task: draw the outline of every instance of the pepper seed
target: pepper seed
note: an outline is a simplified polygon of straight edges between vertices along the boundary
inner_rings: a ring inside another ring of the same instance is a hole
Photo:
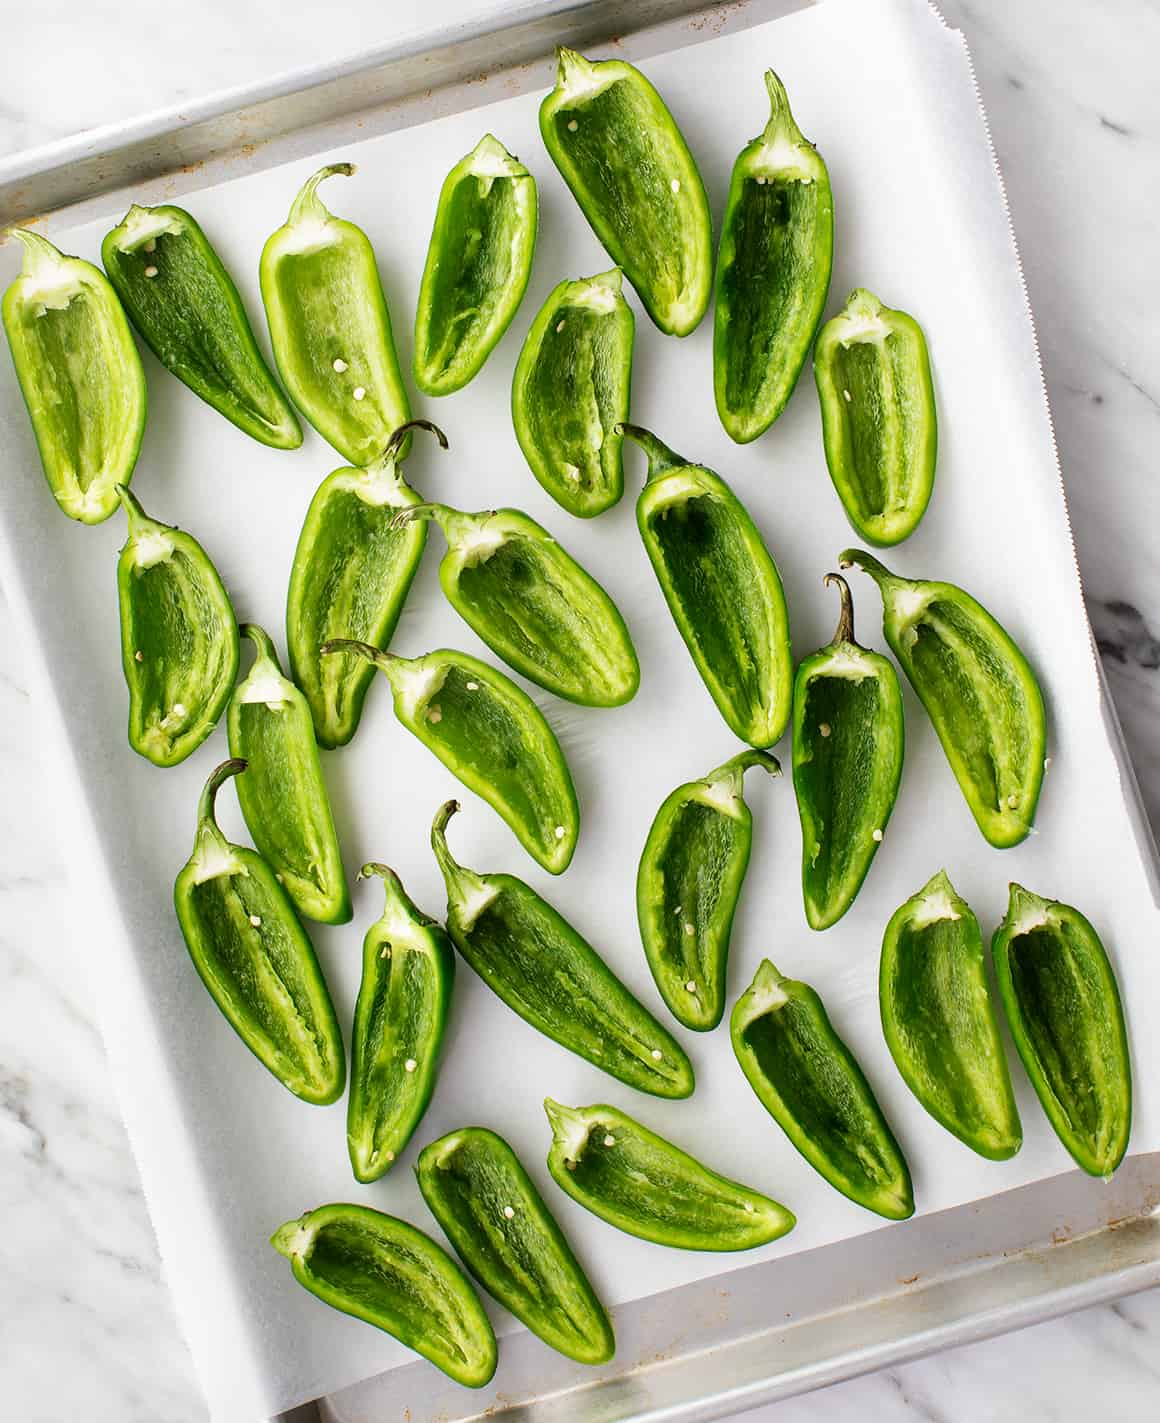
[[[696,985],[695,981],[690,979],[685,984],[685,988],[688,993],[692,994],[696,994]]]
[[[576,119],[572,119],[567,125],[568,131],[573,132],[577,131],[578,127],[578,123]]]
[[[379,956],[381,960],[389,956],[389,946],[384,945],[381,950]]]
[[[150,279],[156,277],[158,274],[158,267],[149,264],[144,271],[144,276]]]
[[[763,186],[767,182],[766,178],[762,176],[758,176],[756,180],[757,184]]]
[[[348,368],[348,363],[341,358],[335,358],[331,366],[335,372],[340,374],[345,372]]]
[[[651,1052],[651,1057],[656,1061],[660,1061],[662,1058],[662,1053],[660,1049],[653,1049]]]
[[[383,1153],[385,1158],[389,1162],[393,1162],[395,1159],[395,1151],[388,1149]]]
[[[686,921],[684,925],[684,933],[688,936],[692,937],[695,932],[694,925],[690,922]]]
[[[831,726],[827,723],[822,723],[819,727],[819,732],[822,738],[828,738],[831,734]]]
[[[554,830],[555,838],[558,840],[562,840],[566,834],[565,827],[561,825],[557,825]]]
[[[849,403],[852,399],[851,392],[847,389],[843,389],[843,398]]]
[[[430,723],[436,724],[442,720],[442,714],[440,706],[436,704],[430,707],[427,712],[427,718]]]
[[[142,651],[138,650],[134,652],[134,657],[137,662],[141,662],[144,660]]]
[[[152,238],[144,244],[144,250],[148,253],[153,253],[156,249],[156,239]]]
[[[172,709],[172,713],[179,717],[185,717],[187,714],[187,708],[183,703],[175,702]]]
[[[674,194],[680,192],[680,181],[675,178],[671,181],[670,186],[671,190]]]
[[[1019,802],[1017,795],[1012,794],[1007,797],[1007,806],[1012,809],[1016,808]]]
[[[472,691],[478,690],[479,683],[473,681],[469,681],[465,684],[467,690]]]
[[[255,914],[249,914],[249,923],[254,927],[259,927],[262,922],[261,917]]]
[[[610,1133],[604,1137],[603,1143],[605,1147],[612,1147],[616,1144],[615,1139]]]
[[[747,1213],[753,1213],[754,1209],[753,1205],[746,1201],[744,1208]]]
[[[558,334],[564,330],[565,326],[565,320],[561,319],[558,323],[555,328],[556,333]]]
[[[883,839],[883,830],[877,827],[872,833],[872,839],[876,842],[881,842]]]
[[[509,1220],[513,1218],[515,1213],[514,1209],[509,1204],[503,1208],[503,1216]]]
[[[364,387],[360,386],[354,389],[353,394],[354,401],[362,401],[366,395],[366,391]]]
[[[412,1058],[408,1058],[404,1064],[405,1072],[412,1073],[417,1069],[417,1064],[416,1060]]]

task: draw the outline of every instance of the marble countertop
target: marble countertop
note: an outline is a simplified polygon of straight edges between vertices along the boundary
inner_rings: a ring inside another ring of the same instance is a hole
[[[1037,321],[1091,620],[1153,823],[1160,826],[1160,561],[1155,555],[1160,404],[1160,332],[1153,299],[1157,229],[1154,180],[1160,148],[1160,96],[1153,58],[1160,48],[1160,12],[1150,0],[1021,0],[943,0],[941,10],[970,43],[1007,187]],[[187,1352],[176,1328],[136,1173],[113,1097],[82,967],[84,918],[67,893],[68,829],[56,823],[34,754],[36,724],[6,609],[0,608],[0,999],[0,1280],[0,1413],[32,1423],[193,1423],[206,1417]],[[152,11],[108,1],[44,0],[5,35],[6,79],[0,102],[0,152],[8,153],[212,91],[358,51],[424,27],[421,0],[328,0],[326,7],[200,0]],[[746,1415],[746,1423],[839,1423],[843,1420],[1043,1423],[1100,1413],[1115,1421],[1154,1418],[1160,1411],[1160,1290],[988,1342],[954,1350]],[[495,7],[487,0],[443,0],[447,22]]]

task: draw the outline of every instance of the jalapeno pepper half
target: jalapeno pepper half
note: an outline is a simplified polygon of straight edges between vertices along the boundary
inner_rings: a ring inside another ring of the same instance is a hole
[[[732,1251],[752,1249],[785,1235],[796,1223],[794,1215],[779,1203],[718,1174],[616,1108],[604,1104],[572,1109],[547,1098],[544,1105],[554,1134],[548,1158],[549,1170],[560,1188],[585,1208],[622,1231],[662,1245],[689,1250]]]
[[[897,796],[904,754],[903,702],[896,672],[887,658],[864,648],[855,641],[852,598],[845,578],[827,573],[824,583],[838,586],[842,607],[833,641],[801,662],[795,676],[793,723],[793,777],[802,831],[802,881],[806,918],[812,929],[826,929],[842,917],[856,897],[882,840]]]
[[[538,1190],[508,1143],[486,1128],[470,1127],[454,1131],[424,1148],[416,1166],[417,1179],[425,1201],[471,1274],[502,1304],[551,1347],[580,1363],[598,1365],[612,1358],[616,1343],[608,1316]]]
[[[841,554],[842,567],[857,565],[876,581],[883,600],[885,637],[932,721],[954,774],[984,837],[999,849],[1019,844],[1031,831],[1043,778],[1047,719],[1040,687],[1026,658],[998,621],[967,592],[950,583],[905,579],[891,574],[878,560],[861,550],[848,549]]]
[[[926,1110],[943,1126],[979,1154],[993,1160],[1009,1159],[1021,1149],[1022,1129],[987,981],[979,922],[965,901],[956,894],[944,870],[940,872],[895,912],[886,928],[881,952],[879,988],[882,1023],[886,1043],[904,1080]]]
[[[428,421],[414,420],[396,429],[381,456],[363,469],[342,466],[324,479],[311,501],[295,551],[287,598],[287,644],[292,675],[308,699],[319,744],[331,748],[348,743],[358,727],[366,694],[374,675],[374,666],[355,655],[321,657],[322,643],[343,638],[388,647],[426,544],[427,528],[422,520],[397,526],[394,516],[422,501],[404,480],[400,468],[412,428],[431,431],[444,450],[448,444],[442,432]]]
[[[824,325],[815,350],[814,368],[821,409],[824,446],[830,475],[850,522],[862,537],[877,546],[896,545],[914,532],[926,509],[933,489],[937,448],[937,419],[929,358],[922,328],[907,313],[887,308],[871,293],[861,288],[851,293],[845,310]]]
[[[262,443],[276,448],[295,449],[303,443],[300,425],[260,353],[238,291],[212,245],[191,214],[177,206],[144,207],[134,204],[120,224],[104,236],[101,261],[131,320],[162,365],[239,428]]]
[[[128,519],[127,539],[121,550],[117,570],[123,669],[130,700],[128,738],[133,749],[156,765],[167,768],[184,760],[212,733],[233,689],[239,658],[238,631],[230,600],[215,568],[199,543],[189,534],[148,517],[133,494],[122,485],[117,488]]]
[[[1047,900],[1013,883],[1007,912],[991,943],[999,993],[1019,1056],[1053,1128],[1079,1166],[1092,1175],[1110,1177],[1125,1155],[1131,1128],[1132,1096],[1130,1057],[1119,992],[1114,971],[1096,930],[1079,910],[1057,901]]]
[[[486,1385],[494,1374],[498,1355],[494,1332],[474,1289],[450,1256],[429,1237],[405,1221],[364,1206],[340,1203],[325,1205],[281,1226],[270,1239],[275,1249],[290,1261],[296,1281],[326,1304],[385,1331],[421,1355],[459,1384],[477,1389]]]
[[[779,572],[748,512],[724,480],[706,468],[687,462],[645,429],[627,423],[619,429],[644,450],[649,459],[647,480],[637,502],[637,523],[646,550],[679,631],[708,690],[728,726],[738,738],[756,747],[768,747],[778,740],[788,723],[792,700],[793,668],[787,611]]]
[[[340,1097],[346,1080],[343,1042],[329,993],[311,943],[274,871],[256,851],[228,842],[216,824],[214,808],[217,791],[228,778],[245,772],[246,762],[236,759],[219,764],[208,780],[201,797],[194,851],[175,881],[174,908],[194,966],[221,1011],[247,1047],[286,1088],[304,1101],[325,1106]]]
[[[230,753],[247,762],[248,770],[236,783],[239,803],[256,847],[276,874],[301,915],[327,923],[343,923],[351,919],[351,905],[309,707],[301,691],[283,675],[272,641],[260,627],[244,623],[239,631],[253,643],[257,655],[248,674],[234,689],[227,716]]]
[[[359,878],[380,876],[386,893],[383,914],[370,926],[364,939],[362,977],[355,1011],[346,1137],[354,1175],[361,1183],[376,1180],[388,1171],[407,1144],[425,1112],[434,1089],[454,980],[455,954],[444,930],[413,904],[394,871],[379,863],[364,864]]]
[[[765,751],[746,750],[699,780],[678,787],[666,798],[653,821],[640,862],[637,881],[637,912],[645,951],[656,985],[671,1012],[686,1027],[704,1032],[719,1024],[724,1009],[729,943],[733,919],[748,865],[752,840],[752,817],[743,795],[744,771],[758,765],[772,775],[781,775],[779,762]]]
[[[666,334],[685,336],[697,326],[707,307],[711,291],[713,256],[710,212],[704,186],[692,154],[661,96],[637,68],[620,60],[593,62],[563,47],[558,52],[558,83],[540,106],[540,126],[545,146],[598,238],[632,283],[654,323]]]
[[[524,295],[532,265],[538,218],[536,181],[528,171],[492,134],[488,134],[452,169],[443,183],[421,284],[415,322],[414,377],[420,391],[439,397],[461,389],[475,376],[508,327]]]
[[[623,491],[622,436],[617,425],[628,418],[634,331],[634,314],[621,293],[622,275],[619,268],[589,278],[562,282],[552,292],[532,324],[522,348],[513,379],[512,408],[514,431],[533,473],[544,489],[569,512],[580,517],[593,517],[617,503]]]
[[[443,648],[416,659],[405,659],[364,644],[340,641],[323,645],[323,655],[347,653],[365,659],[384,674],[393,689],[395,716],[466,785],[489,803],[504,819],[533,858],[552,873],[563,873],[572,859],[579,831],[579,810],[570,772],[556,737],[536,704],[507,676],[468,654]]]
[[[718,412],[726,432],[739,444],[754,440],[777,419],[792,394],[824,309],[830,281],[833,244],[833,200],[827,167],[811,143],[804,138],[792,115],[784,87],[772,69],[764,74],[772,112],[764,131],[744,148],[734,164],[718,255],[714,339],[714,386]]]
[[[549,691],[579,704],[608,707],[624,704],[634,696],[639,686],[639,665],[629,632],[615,604],[598,582],[587,573],[539,523],[516,509],[500,509],[468,514],[434,502],[406,509],[396,516],[397,527],[421,518],[437,522],[449,544],[439,569],[443,594],[480,638],[511,667]]]
[[[14,227],[12,234],[25,246],[22,271],[3,294],[2,317],[17,377],[30,416],[48,486],[65,515],[91,525],[107,519],[117,507],[117,485],[128,485],[137,459],[146,416],[146,386],[140,358],[118,297],[100,269],[79,258],[66,256],[36,232]]]
[[[371,244],[360,227],[331,215],[317,195],[318,184],[333,175],[351,176],[356,168],[347,162],[323,167],[304,183],[291,208],[288,221],[267,240],[260,258],[260,280],[274,354],[283,381],[294,403],[321,435],[353,465],[364,468],[382,455],[393,432],[409,418],[409,405],[395,350],[390,319]]]
[[[679,1045],[633,996],[586,941],[525,882],[506,874],[479,874],[456,863],[448,848],[444,829],[459,805],[454,800],[441,807],[432,826],[432,847],[448,888],[447,930],[460,953],[487,985],[526,1022],[558,1043],[638,1090],[669,1098],[687,1098],[694,1089],[693,1067]]]
[[[816,992],[808,985],[783,977],[767,958],[759,967],[752,984],[736,1003],[730,1020],[734,1053],[759,1100],[808,1162],[834,1187],[855,1202],[890,1219],[907,1219],[914,1211],[911,1178],[902,1152],[857,1061],[834,1029]]]

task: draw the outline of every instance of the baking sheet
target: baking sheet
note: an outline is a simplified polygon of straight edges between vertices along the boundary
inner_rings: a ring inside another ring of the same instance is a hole
[[[945,85],[971,83],[957,40],[913,0],[830,0],[812,11],[645,61],[695,150],[718,218],[735,153],[766,121],[763,67],[778,68],[802,126],[828,159],[836,197],[837,239],[831,313],[857,284],[916,314],[928,332],[940,404],[940,464],[933,503],[917,535],[885,560],[902,573],[961,581],[998,615],[1036,663],[1050,703],[1052,757],[1035,836],[1015,851],[994,852],[980,838],[921,710],[907,689],[907,762],[896,816],[855,910],[822,936],[804,926],[798,880],[799,835],[790,783],[747,778],[757,829],[749,880],[734,931],[729,1000],[744,988],[763,954],[815,986],[870,1077],[910,1159],[919,1211],[940,1210],[1059,1172],[1068,1162],[1017,1069],[1026,1145],[1013,1163],[986,1163],[941,1130],[908,1095],[882,1043],[876,1004],[877,948],[889,913],[943,864],[988,931],[1003,913],[1008,878],[1080,904],[1099,927],[1118,967],[1137,1056],[1134,1151],[1156,1148],[1155,1046],[1134,1008],[1157,1001],[1153,905],[1106,733],[1028,316],[993,172],[977,162],[983,122],[958,123]],[[113,574],[122,521],[86,530],[59,517],[45,491],[15,385],[6,369],[0,394],[11,472],[2,494],[7,586],[37,633],[31,655],[47,686],[46,720],[73,843],[96,848],[73,868],[92,922],[73,949],[92,964],[111,1054],[174,1291],[217,1417],[252,1420],[409,1358],[392,1340],[329,1312],[296,1287],[265,1239],[279,1222],[327,1199],[356,1199],[407,1216],[437,1234],[408,1172],[421,1143],[470,1120],[501,1130],[543,1185],[604,1298],[617,1303],[740,1265],[741,1260],[668,1252],[616,1233],[563,1198],[546,1179],[542,1096],[617,1103],[725,1172],[783,1199],[800,1217],[794,1234],[750,1258],[781,1256],[882,1226],[806,1167],[746,1089],[722,1027],[710,1036],[680,1034],[698,1069],[697,1095],[681,1104],[636,1095],[525,1027],[465,969],[460,973],[439,1090],[413,1147],[384,1181],[360,1188],[345,1161],[344,1106],[312,1109],[293,1100],[246,1054],[199,985],[173,923],[169,886],[189,851],[199,784],[226,747],[221,732],[183,766],[163,774],[134,757],[125,744]],[[360,175],[327,183],[323,199],[373,238],[406,368],[414,301],[438,188],[446,171],[489,128],[533,169],[541,185],[541,232],[533,278],[513,328],[468,390],[414,406],[448,430],[450,454],[417,439],[407,475],[421,493],[469,508],[516,503],[547,525],[607,585],[629,621],[642,662],[642,692],[622,710],[583,710],[539,696],[568,753],[585,816],[575,863],[560,881],[537,870],[498,820],[395,724],[385,683],[372,696],[354,745],[324,758],[349,870],[371,857],[395,864],[416,901],[438,914],[445,901],[426,838],[433,809],[453,793],[466,805],[449,833],[463,864],[521,874],[568,914],[648,1005],[663,1014],[637,940],[633,902],[636,859],[656,806],[672,786],[719,763],[734,749],[679,640],[638,543],[631,509],[642,466],[630,455],[627,499],[593,524],[572,520],[541,491],[523,462],[507,415],[511,369],[528,323],[555,282],[609,265],[540,145],[536,92],[216,186],[186,199],[228,263],[260,327],[256,257],[304,178],[324,160],[355,159]],[[852,537],[827,479],[809,373],[784,416],[763,440],[738,448],[720,430],[712,403],[710,319],[685,342],[659,336],[630,293],[638,317],[632,417],[734,483],[763,530],[784,576],[798,657],[830,639],[837,608],[819,580]],[[307,500],[337,459],[312,432],[296,455],[258,448],[145,358],[152,406],[135,486],[149,512],[193,530],[218,562],[240,616],[264,623],[280,643],[286,575]],[[393,644],[407,655],[450,644],[492,659],[438,593],[436,533]],[[373,884],[356,890],[354,924],[313,933],[343,1020],[353,1011],[363,931],[381,900]],[[867,579],[853,574],[861,640],[882,648],[879,601]],[[106,222],[50,234],[68,250],[95,258]],[[245,834],[228,793],[222,823]]]

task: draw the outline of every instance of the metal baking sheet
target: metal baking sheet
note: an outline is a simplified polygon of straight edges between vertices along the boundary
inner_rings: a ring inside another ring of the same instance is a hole
[[[1158,1272],[1152,1219],[1160,1159],[1147,1154],[1131,1161],[1109,1189],[1070,1174],[838,1244],[791,1254],[795,1239],[760,1263],[688,1283],[676,1284],[617,1308],[619,1351],[615,1364],[593,1376],[549,1355],[523,1332],[507,1336],[495,1387],[472,1397],[446,1384],[425,1365],[402,1365],[375,1379],[332,1392],[315,1410],[325,1419],[400,1418],[409,1407],[414,1417],[476,1418],[484,1414],[525,1419],[684,1419],[707,1418],[905,1356],[1008,1327],[1153,1282]],[[0,210],[18,218],[50,213],[49,234],[122,211],[127,191],[147,202],[212,189],[232,176],[279,169],[317,154],[330,156],[366,138],[409,130],[518,94],[541,92],[551,81],[550,47],[557,41],[595,45],[614,41],[631,57],[650,59],[761,23],[792,7],[754,1],[748,5],[716,7],[641,30],[644,21],[676,15],[682,5],[538,5],[505,14],[502,28],[486,25],[278,85],[260,93],[207,102],[196,112],[135,125],[118,134],[0,165]],[[105,526],[104,536],[47,522],[58,558],[78,560],[71,570],[33,569],[25,552],[39,540],[44,490],[34,489],[36,503],[5,502],[9,581],[15,606],[33,637],[32,662],[45,681],[45,711],[61,751],[55,768],[61,783],[62,804],[72,809],[75,882],[95,903],[93,935],[104,921],[130,942],[140,935],[146,888],[138,883],[130,829],[124,827],[118,844],[117,814],[150,813],[148,801],[122,801],[111,811],[99,798],[109,782],[118,779],[126,754],[123,746],[109,747],[108,700],[100,694],[107,648],[87,649],[95,673],[88,684],[67,679],[53,661],[75,636],[75,616],[64,592],[71,578],[76,589],[90,586],[81,565],[96,547],[114,547],[121,534]],[[214,1180],[205,1180],[204,1118],[200,1142],[182,1113],[149,1112],[170,1095],[180,1099],[187,1084],[162,1081],[151,1098],[130,1080],[134,1064],[121,1058],[118,1047],[157,1007],[146,969],[107,998],[102,1016],[165,1256],[175,1280],[183,1318],[205,1369],[206,1322],[188,1304],[213,1298],[213,1280],[234,1268],[226,1235],[208,1231],[193,1253],[181,1244],[183,1221],[169,1192],[159,1186],[158,1158],[166,1157],[165,1172],[187,1175],[191,1184],[186,1210],[212,1220],[233,1203],[242,1214],[252,1202],[223,1200]],[[662,350],[641,316],[638,331],[656,370],[638,381],[637,417],[652,421],[680,447],[720,468],[760,510],[790,586],[791,610],[809,605],[794,630],[799,654],[827,636],[831,611],[812,588],[819,551],[792,548],[782,510],[787,497],[813,509],[830,498],[828,489],[811,491],[779,468],[775,476],[787,485],[779,501],[763,504],[756,494],[766,467],[794,436],[808,433],[814,445],[810,480],[822,468],[815,435],[808,427],[808,395],[800,395],[784,426],[744,456],[721,441],[715,454],[691,447],[676,421],[664,381],[705,356],[707,329],[682,349],[680,363],[659,367],[678,348],[671,342]],[[918,5],[899,0],[890,16],[903,68],[935,55],[951,77],[934,117],[946,124],[979,122],[962,70],[964,57],[952,35],[934,34],[938,24]],[[678,758],[679,735],[666,762],[650,771],[638,767],[633,815],[645,821],[668,783],[700,769],[696,747],[712,728],[721,747],[721,736],[678,656],[660,686],[682,710],[680,733],[685,736],[687,720],[696,724]],[[151,366],[151,392],[159,396],[139,489],[163,487],[176,498],[177,451],[189,440],[190,398],[173,384],[159,383]],[[832,1002],[853,1009],[857,996],[834,960],[839,939],[829,934],[819,950],[796,925],[787,924],[782,939],[787,947],[769,946],[782,965],[813,979]],[[493,384],[474,387],[480,416],[501,396],[517,343],[539,299],[561,273],[546,268],[542,249],[534,284],[512,333],[485,373]],[[232,1328],[258,1352],[275,1356],[277,1318],[254,1318],[233,1296],[221,1298],[219,1327]],[[717,209],[731,154],[761,123],[758,75],[765,59],[753,62],[756,98],[725,145],[713,144],[712,171],[704,164]],[[516,452],[511,472],[513,502],[523,502],[591,562],[589,549],[552,504],[538,498]],[[294,469],[285,493],[294,506],[284,520],[292,535],[308,492],[334,460],[315,440],[308,470],[275,461],[268,469]],[[966,204],[998,204],[992,160],[983,142],[958,176]],[[662,1115],[659,1105],[621,1093],[594,1072],[577,1076],[589,1099],[608,1095],[656,1124],[671,1120],[675,1136],[687,1131],[681,1114]],[[390,291],[393,278],[391,229],[380,212],[358,210],[358,196],[334,195],[337,210],[357,213],[376,238]],[[415,483],[453,501],[472,502],[451,479],[470,479],[462,462],[450,477],[432,456],[415,467]],[[778,802],[764,790],[753,792],[764,818],[767,808],[785,859],[797,854],[787,787]],[[463,858],[484,868],[503,863],[532,878],[500,835],[464,842]],[[607,576],[633,621],[631,610],[651,597],[646,578],[616,584],[618,563],[631,555],[622,543],[622,557],[606,552]],[[588,724],[553,707],[552,714],[568,737],[569,752],[587,767],[594,748]],[[237,464],[236,480],[264,477],[251,450],[235,441],[207,460],[211,469]],[[881,884],[868,920],[917,886],[926,873],[914,871]],[[915,1120],[917,1107],[899,1105],[915,1157],[927,1166],[930,1125]],[[835,123],[819,125],[817,104],[803,125],[821,139],[832,165],[850,159],[834,138]],[[648,993],[647,981],[628,935],[621,931],[617,967]],[[1134,816],[1143,858],[1151,856],[1145,823],[1133,801],[1130,773],[1122,761],[1125,815]],[[167,818],[176,821],[175,842],[185,844],[188,808],[166,780]],[[236,546],[227,570],[232,585],[257,600],[260,590],[248,581]],[[905,1100],[899,1083],[883,1077],[881,1042],[876,1043],[876,1084],[890,1094],[891,1109]],[[836,550],[848,536],[833,508],[826,513],[825,548]],[[1045,411],[1035,407],[1034,368],[1029,398],[1024,388],[1024,414],[1043,440]],[[463,441],[463,422],[453,403],[424,411],[447,420],[454,440]],[[204,535],[205,522],[194,497],[176,510],[182,521]],[[794,1173],[783,1143],[776,1174],[754,1180],[777,1193],[778,1179]],[[865,637],[874,629],[872,598],[864,588],[856,589]],[[697,126],[696,102],[681,111],[699,155],[706,151]],[[252,531],[256,545],[287,542],[280,526]],[[427,817],[443,783],[431,776],[417,820]],[[418,619],[434,617],[430,587],[416,589]],[[405,328],[411,311],[405,289],[401,300],[392,292],[397,327]],[[735,972],[737,991],[762,949],[755,943],[746,950],[745,969]],[[641,646],[668,627],[662,617],[637,634]],[[468,647],[470,640],[452,618],[443,621],[448,637]],[[200,779],[211,756],[206,751],[188,769],[188,782]],[[937,571],[908,557],[909,547],[897,559],[909,572]],[[577,917],[583,922],[585,886],[573,875]],[[428,868],[422,898],[434,909],[439,903]],[[757,927],[762,920],[756,906],[747,910],[738,929]],[[948,112],[947,93],[967,100],[969,113]],[[996,271],[1010,268],[1011,250],[994,250]],[[1022,1104],[1030,1137],[1037,1110],[1025,1096]],[[131,768],[142,786],[157,787],[148,768]],[[314,1306],[304,1298],[288,1300],[292,1317]],[[322,1331],[355,1327],[333,1318],[317,1321]],[[602,258],[591,243],[592,261],[570,273],[599,269]],[[260,616],[276,624],[279,610],[266,599]],[[179,1071],[181,1064],[160,1054],[160,1073]],[[434,186],[458,153],[457,148],[429,178]],[[489,462],[502,452],[492,445],[480,463],[490,480]],[[250,1063],[239,1065],[239,1083],[251,1089]],[[358,903],[359,924],[374,910],[365,896]],[[548,883],[547,892],[564,904],[568,889]],[[813,974],[803,960],[816,949],[821,967]],[[1045,863],[1042,845],[1029,848],[1030,863]],[[536,171],[545,184],[553,177],[542,156]],[[28,444],[27,431],[13,426],[15,447]],[[344,998],[351,988],[349,962],[341,971]],[[599,824],[607,833],[614,823],[605,805]],[[1094,661],[1079,669],[1094,688]],[[988,872],[991,881],[1004,876],[1008,860]],[[924,781],[913,756],[908,781]],[[370,1201],[392,1209],[391,1194],[383,1193]],[[400,735],[389,744],[404,755],[410,750]],[[321,936],[328,954],[339,950],[333,936]],[[691,1044],[700,1065],[708,1049],[698,1042]],[[219,1025],[208,1020],[206,1030],[216,1045]],[[158,420],[172,448],[154,438]],[[341,931],[348,952],[358,933]],[[805,79],[788,73],[795,95]],[[615,517],[631,521],[628,500]],[[381,708],[374,718],[380,737],[385,717]],[[632,1243],[617,1241],[621,1253],[632,1256]],[[840,254],[838,284],[855,275],[842,269]],[[723,1042],[713,1041],[715,1055],[729,1052]],[[295,1200],[285,1214],[314,1203]],[[242,263],[254,255],[247,248],[235,255]],[[946,814],[964,813],[950,798]],[[255,1086],[259,1114],[267,1101]],[[173,511],[158,504],[156,512],[172,518]],[[287,174],[283,185],[292,188],[298,177]],[[994,887],[987,890],[987,910],[995,899]],[[353,783],[344,777],[342,790],[349,796]],[[747,1128],[757,1121],[748,1103]],[[294,1138],[285,1136],[282,1147],[291,1151]],[[853,198],[857,184],[847,183],[845,192]],[[1035,1132],[1041,1138],[1046,1126],[1037,1120]],[[1066,595],[1078,604],[1077,585]],[[494,480],[487,485],[489,500],[495,496]],[[1002,298],[1011,307],[1010,283]],[[936,758],[917,761],[935,769]],[[431,1132],[456,1122],[434,1123]],[[480,850],[472,861],[466,845]],[[1116,750],[1114,727],[1107,743]],[[568,1215],[569,1229],[582,1228]]]

